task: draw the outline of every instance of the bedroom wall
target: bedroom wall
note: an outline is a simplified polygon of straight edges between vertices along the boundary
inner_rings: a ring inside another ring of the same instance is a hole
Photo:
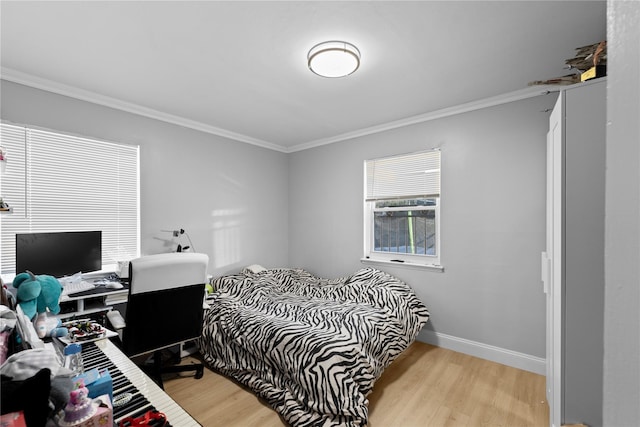
[[[359,261],[363,254],[363,163],[366,159],[439,147],[442,151],[442,187],[441,228],[443,273],[390,265],[380,268],[399,277],[411,285],[430,310],[432,318],[418,339],[544,373],[545,341],[545,303],[540,274],[540,254],[544,247],[545,229],[546,135],[548,128],[548,113],[541,112],[552,107],[558,95],[551,94],[414,125],[356,139],[297,152],[290,154],[290,235],[290,265],[308,269],[321,276],[332,277],[345,275],[365,266]]]
[[[149,254],[174,251],[178,244],[189,245],[188,240],[183,237],[181,242],[162,230],[185,229],[189,235],[197,252],[207,253],[210,258],[209,273],[216,275],[232,272],[252,263],[268,265],[286,265],[288,256],[287,181],[287,154],[255,146],[227,140],[221,137],[9,82],[1,81],[1,119],[16,123],[33,125],[58,131],[117,142],[140,145],[141,254]]]
[[[606,175],[605,248],[604,349],[603,426],[636,426],[640,417],[640,196],[640,127],[638,120],[640,113],[640,25],[640,2],[609,0],[607,11],[608,46]]]
[[[545,143],[548,115],[540,112],[553,106],[555,94],[467,113],[287,155],[151,119],[4,81],[2,81],[2,119],[141,146],[141,249],[144,254],[171,251],[177,243],[164,231],[182,227],[189,232],[196,249],[213,257],[209,272],[215,275],[236,271],[249,264],[304,267],[324,277],[346,275],[362,267],[362,211],[363,163],[365,159],[441,146],[443,157],[442,239],[444,274],[392,266],[384,269],[411,284],[430,309],[433,318],[418,339],[542,373],[545,341],[544,304],[539,269],[540,252],[544,246],[544,173]]]

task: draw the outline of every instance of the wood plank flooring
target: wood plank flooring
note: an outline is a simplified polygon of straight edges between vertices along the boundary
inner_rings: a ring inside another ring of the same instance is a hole
[[[390,365],[378,381],[369,397],[369,427],[479,426],[504,427],[548,426],[548,407],[545,397],[545,380],[543,376],[415,341],[394,363]],[[204,377],[198,381],[188,376],[165,376],[165,391],[205,427],[281,427],[286,425],[278,415],[249,391],[225,377],[206,369]]]

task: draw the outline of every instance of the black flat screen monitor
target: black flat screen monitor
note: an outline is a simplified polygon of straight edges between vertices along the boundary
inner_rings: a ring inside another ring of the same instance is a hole
[[[85,231],[81,232],[57,232],[16,234],[16,274],[29,270],[34,274],[44,274],[59,277],[67,276],[80,272],[84,273],[101,270],[102,266],[102,231]]]

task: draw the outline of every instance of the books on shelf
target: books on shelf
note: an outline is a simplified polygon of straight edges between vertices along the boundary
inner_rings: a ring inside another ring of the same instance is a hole
[[[121,293],[116,293],[106,294],[104,304],[107,305],[114,305],[119,304],[126,303],[128,298],[128,292],[119,292]]]
[[[565,63],[572,68],[579,70],[583,72],[588,70],[598,65],[606,66],[607,58],[606,41],[601,41],[601,42],[577,48],[576,53],[574,57],[566,60]]]
[[[541,85],[568,85],[578,83],[580,82],[580,74],[571,74],[564,76],[550,79],[546,80],[534,81],[528,83],[528,86]]]
[[[592,67],[580,74],[581,81],[586,81],[595,78],[606,76],[606,66],[604,65],[599,65]]]

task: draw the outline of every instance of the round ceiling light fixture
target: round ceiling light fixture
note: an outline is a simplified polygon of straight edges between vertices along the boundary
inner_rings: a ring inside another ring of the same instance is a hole
[[[308,67],[314,73],[322,77],[333,78],[343,77],[351,74],[357,70],[360,64],[360,52],[353,44],[342,41],[326,41],[318,44],[311,48],[308,54]]]

